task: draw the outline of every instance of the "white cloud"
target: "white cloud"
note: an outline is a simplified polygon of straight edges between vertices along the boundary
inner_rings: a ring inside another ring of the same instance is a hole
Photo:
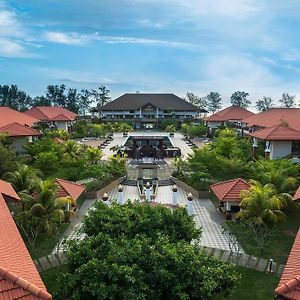
[[[73,32],[69,33],[65,32],[54,32],[50,31],[52,32],[45,32],[44,35],[44,39],[47,41],[52,42],[65,44],[70,45],[83,45],[90,41],[92,37],[87,35],[81,35]]]

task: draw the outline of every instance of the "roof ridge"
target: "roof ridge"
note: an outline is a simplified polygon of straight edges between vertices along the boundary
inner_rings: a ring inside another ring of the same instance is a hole
[[[236,178],[238,179],[233,180],[233,184],[232,185],[228,190],[223,196],[222,198],[224,199],[229,193],[230,191],[231,193],[231,191],[236,185],[240,180],[243,180],[240,178]]]
[[[62,181],[76,185],[81,187],[85,187],[85,186],[76,182],[71,181],[64,179],[56,178],[56,180]]]
[[[0,275],[1,275],[7,280],[8,280],[34,295],[43,299],[48,300],[52,299],[52,295],[47,292],[33,284],[19,276],[16,275],[8,269],[0,266]]]
[[[293,289],[298,285],[300,286],[300,275],[299,275],[297,276],[296,276],[285,283],[283,283],[279,288],[278,286],[275,290],[275,293],[281,295]]]
[[[48,118],[48,116],[43,112],[41,112],[43,111],[38,108],[41,106],[35,106],[33,107],[26,111],[28,111],[36,108],[43,116],[44,114],[44,117]]]
[[[220,184],[224,184],[228,183],[232,181],[236,181],[240,179],[242,180],[244,179],[238,178],[233,178],[235,179],[230,179],[223,181],[212,184],[211,186],[219,185]]]

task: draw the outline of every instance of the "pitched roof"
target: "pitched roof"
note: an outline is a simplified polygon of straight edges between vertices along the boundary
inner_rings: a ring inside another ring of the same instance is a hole
[[[246,181],[240,178],[236,178],[238,179],[234,179],[217,183],[210,186],[210,188],[217,197],[221,202],[232,201],[240,202],[241,201],[240,196],[241,191],[249,189],[251,185]]]
[[[81,194],[85,191],[86,187],[83,185],[79,184],[66,180],[60,179],[56,179],[56,182],[59,186],[60,187],[57,193],[57,196],[60,197],[68,197],[68,196],[74,199],[75,200],[77,200]]]
[[[276,125],[271,127],[249,133],[248,135],[262,140],[275,141],[285,141],[300,140],[300,132],[291,128],[287,126],[281,125]]]
[[[22,125],[32,126],[34,123],[38,123],[40,119],[33,116],[28,115],[24,113],[19,112],[8,107],[0,106],[0,127],[2,127],[12,123],[13,122],[17,122]]]
[[[275,294],[285,297],[285,299],[296,299],[294,300],[300,299],[300,230],[298,230],[296,237],[289,256],[285,267],[280,280],[278,286],[275,290]]]
[[[268,110],[249,117],[243,118],[242,122],[246,124],[250,127],[254,126],[261,127],[271,127],[277,125],[282,124],[282,122],[286,122],[290,128],[292,128],[296,130],[300,130],[300,108],[272,108]]]
[[[206,121],[211,122],[217,122],[228,121],[233,120],[240,121],[245,118],[254,115],[254,113],[244,108],[237,106],[233,106],[235,105],[228,107],[206,118]]]
[[[118,110],[135,110],[140,108],[148,104],[151,104],[156,107],[162,110],[166,110],[171,109],[175,111],[198,111],[207,112],[204,110],[198,108],[190,103],[179,97],[173,94],[137,93],[127,93],[106,104],[99,109],[103,111]]]
[[[21,124],[14,122],[0,128],[0,132],[6,133],[7,134],[11,137],[24,136],[40,136],[41,134],[41,133],[31,128]]]
[[[26,247],[14,221],[3,197],[0,192],[0,299],[51,299],[51,295],[47,293],[47,291],[33,262]]]
[[[0,194],[7,196],[16,200],[20,200],[20,198],[18,194],[16,193],[14,189],[10,183],[2,180],[0,180]]]
[[[78,115],[74,113],[65,108],[56,106],[36,106],[24,112],[24,114],[35,117],[43,121],[51,121],[58,120],[55,118],[58,118],[61,122],[60,118],[64,121],[75,120],[76,116]]]

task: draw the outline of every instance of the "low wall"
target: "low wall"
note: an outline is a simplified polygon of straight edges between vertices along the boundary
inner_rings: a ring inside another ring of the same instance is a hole
[[[267,270],[269,264],[268,260],[261,258],[252,256],[242,253],[237,253],[216,248],[205,247],[199,246],[207,254],[215,257],[223,261],[232,263],[236,265],[255,270],[261,272],[268,273]],[[34,260],[34,264],[39,272],[45,271],[52,268],[67,264],[67,257],[65,252],[58,252],[60,253],[51,254],[47,256]],[[273,275],[280,278],[284,269],[285,265],[274,262],[273,261],[272,265]]]
[[[124,177],[121,177],[100,189],[101,190],[94,191],[90,191],[85,194],[87,199],[96,199],[101,197],[104,193],[108,193],[110,191],[114,189],[121,183],[126,179],[125,175]]]
[[[172,181],[179,187],[187,191],[187,192],[191,192],[193,195],[194,196],[200,199],[209,199],[210,197],[210,192],[208,191],[199,191],[190,186],[182,181],[175,177],[171,177]]]

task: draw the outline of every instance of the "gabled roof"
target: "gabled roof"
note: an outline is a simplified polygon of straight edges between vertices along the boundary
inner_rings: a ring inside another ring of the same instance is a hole
[[[21,236],[14,221],[3,197],[0,191],[0,299],[51,299],[51,295],[47,293],[47,291],[37,270],[32,260]],[[4,192],[7,193],[5,189]]]
[[[240,196],[241,191],[249,189],[251,185],[246,181],[240,178],[236,178],[238,179],[234,179],[217,183],[210,186],[210,188],[217,197],[221,202],[234,201],[239,202],[241,201]]]
[[[28,115],[24,113],[19,112],[8,107],[0,106],[0,127],[1,127],[5,126],[14,122],[17,122],[22,125],[32,126],[34,123],[38,123],[40,119],[33,116]]]
[[[67,116],[63,114],[60,114],[50,119],[53,121],[70,121],[74,120],[72,118]]]
[[[151,104],[156,107],[162,110],[166,110],[170,109],[176,111],[198,111],[207,112],[204,110],[198,108],[190,103],[179,97],[173,94],[136,93],[127,93],[106,104],[99,109],[103,111],[120,110],[135,110],[140,108],[148,104]]]
[[[33,107],[27,111],[24,112],[24,114],[35,117],[43,121],[53,121],[57,119],[55,118],[63,118],[64,121],[65,120],[75,120],[76,116],[78,115],[62,107],[54,106],[35,106],[37,107]],[[63,115],[63,117],[58,116]]]
[[[19,196],[15,191],[11,184],[8,182],[1,180],[0,181],[0,194],[4,195],[19,201],[20,200],[21,200]]]
[[[245,118],[250,116],[254,115],[254,113],[238,106],[230,106],[206,118],[206,121],[211,122],[220,122],[229,121],[231,120],[240,121]]]
[[[287,141],[300,140],[300,132],[291,128],[287,126],[281,125],[276,125],[271,127],[249,133],[248,135],[262,140],[275,141]]]
[[[56,179],[56,182],[59,186],[60,187],[57,193],[57,196],[60,197],[68,197],[68,196],[74,199],[75,200],[77,200],[81,194],[85,191],[86,187],[83,185],[79,184],[66,180],[60,179]]]
[[[41,134],[41,133],[31,128],[21,124],[14,122],[0,128],[0,132],[2,132],[8,134],[8,136],[12,137],[25,136],[40,136]]]
[[[281,124],[285,121],[289,127],[294,129],[296,130],[300,130],[300,108],[272,108],[268,110],[249,117],[244,118],[242,121],[244,123],[249,127],[255,126],[260,127],[270,127]]]
[[[285,299],[291,299],[295,300],[300,299],[300,230],[298,230],[296,237],[289,256],[285,267],[277,288],[275,289],[275,293],[280,296],[285,297]]]

